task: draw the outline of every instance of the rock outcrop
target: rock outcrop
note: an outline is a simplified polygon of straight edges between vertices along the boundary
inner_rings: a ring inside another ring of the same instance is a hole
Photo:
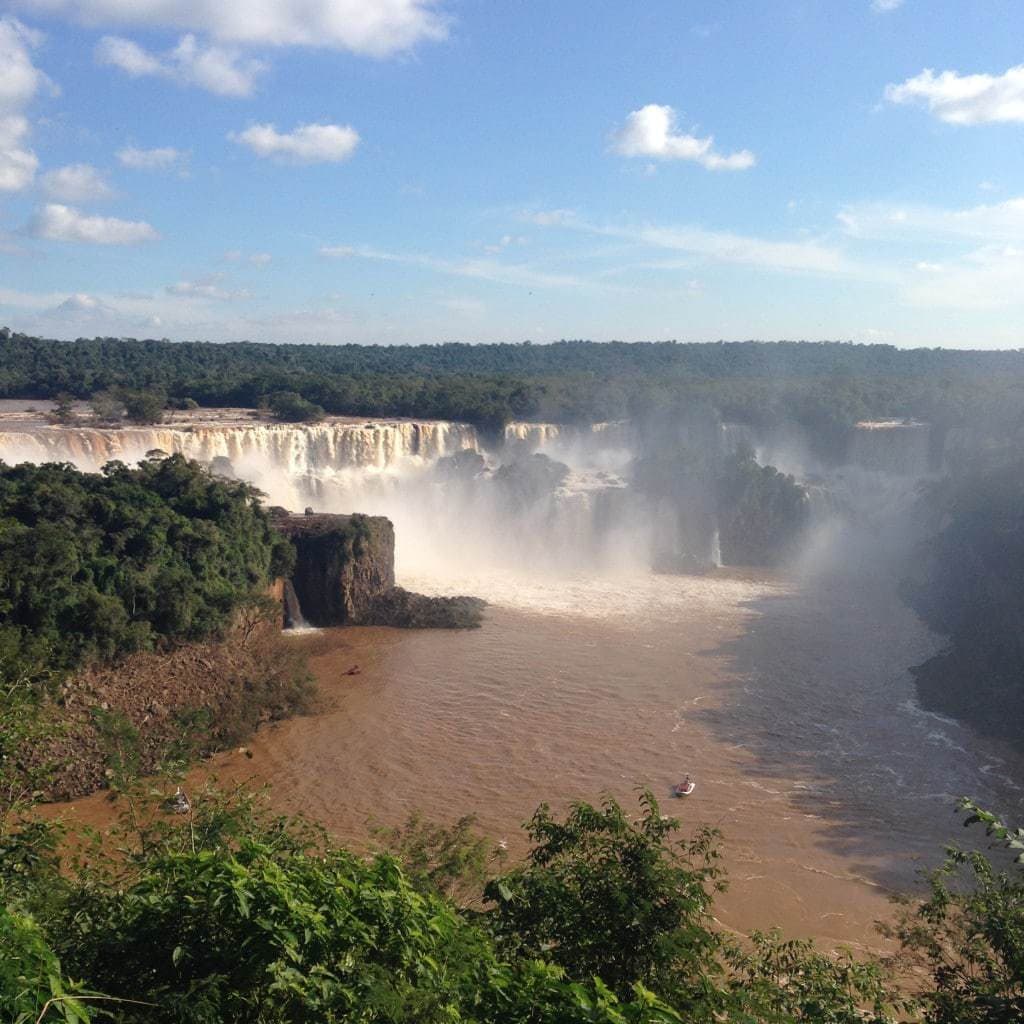
[[[283,618],[286,629],[303,623],[318,627],[349,625],[382,625],[406,628],[471,628],[479,626],[485,602],[473,597],[432,597],[411,593],[395,585],[393,524],[385,517],[307,513],[298,516],[281,509],[272,509],[273,524],[292,541],[297,553],[292,577],[275,590],[284,605]]]
[[[295,515],[276,509],[272,511],[274,525],[293,542],[296,552],[295,567],[290,581],[306,622],[317,627],[365,623],[371,619],[370,612],[378,598],[395,586],[394,563],[394,528],[387,518],[358,515],[316,514]]]

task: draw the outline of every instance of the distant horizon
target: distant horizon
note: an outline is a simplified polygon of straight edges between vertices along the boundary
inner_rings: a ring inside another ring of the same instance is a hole
[[[196,337],[170,337],[115,335],[82,335],[75,337],[46,336],[0,324],[0,330],[7,328],[12,334],[71,344],[76,342],[109,339],[126,342],[165,342],[170,344],[344,347],[367,347],[400,348],[456,346],[551,346],[561,344],[618,345],[701,345],[705,346],[754,344],[759,345],[827,345],[887,348],[904,352],[925,351],[997,353],[1024,353],[1024,344],[1013,347],[994,347],[911,344],[904,345],[889,341],[863,341],[851,339],[807,338],[721,338],[710,340],[675,338],[598,339],[578,337],[508,340],[456,339],[383,342],[374,340],[356,341],[339,340],[329,341],[293,339],[276,341],[272,339],[243,338],[219,339]]]
[[[127,343],[164,343],[174,345],[259,345],[263,346],[335,348],[349,347],[410,348],[422,347],[437,348],[447,346],[498,347],[576,345],[608,346],[615,345],[640,346],[674,345],[685,346],[758,345],[835,346],[888,349],[903,353],[922,352],[1002,354],[1024,354],[1024,346],[1000,348],[961,346],[900,345],[893,342],[819,338],[723,338],[712,340],[694,340],[674,338],[602,339],[568,337],[540,340],[527,338],[512,341],[447,339],[404,342],[290,340],[248,339],[173,338],[148,336],[102,335],[72,337],[44,337],[0,323],[0,338],[5,330],[14,335],[67,344],[105,340]]]

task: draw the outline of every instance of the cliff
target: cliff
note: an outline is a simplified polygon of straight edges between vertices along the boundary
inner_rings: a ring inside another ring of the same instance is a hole
[[[378,598],[395,586],[394,563],[394,529],[389,519],[378,517],[320,514],[295,515],[275,509],[273,515],[274,526],[291,541],[297,553],[291,583],[306,621],[317,627],[363,623],[371,620],[371,609]]]
[[[274,526],[291,541],[297,554],[293,574],[276,588],[275,594],[283,603],[283,618],[286,628],[303,623],[319,627],[349,625],[384,625],[405,628],[473,628],[480,624],[484,601],[469,597],[431,597],[410,593],[395,585],[393,524],[387,518],[358,515],[314,514],[295,515],[276,508],[271,510]]]

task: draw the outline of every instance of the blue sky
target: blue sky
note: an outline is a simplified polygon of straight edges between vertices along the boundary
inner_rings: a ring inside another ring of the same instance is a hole
[[[57,337],[114,335],[237,340],[399,343],[456,340],[840,338],[911,346],[1020,347],[1024,306],[1024,8],[1018,0],[679,0],[675,2],[411,0],[0,0],[0,324]]]

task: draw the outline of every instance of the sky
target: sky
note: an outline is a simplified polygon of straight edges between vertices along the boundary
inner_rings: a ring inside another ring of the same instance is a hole
[[[401,0],[0,0],[0,325],[47,337],[120,336],[212,340],[395,344],[452,341],[838,339],[916,347],[1019,348],[1024,340],[1024,4],[1017,0]]]

